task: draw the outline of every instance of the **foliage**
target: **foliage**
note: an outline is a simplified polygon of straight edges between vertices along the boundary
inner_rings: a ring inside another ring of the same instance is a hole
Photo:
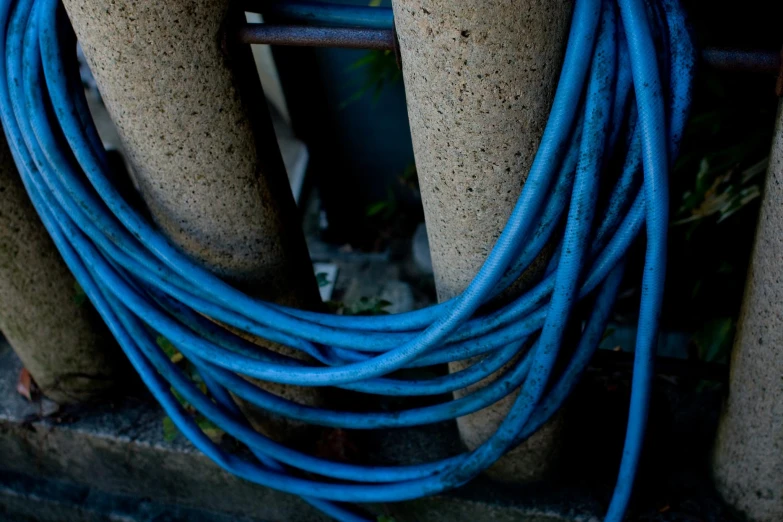
[[[377,103],[385,88],[398,82],[401,78],[401,72],[398,66],[395,54],[389,50],[371,50],[348,67],[348,72],[361,72],[362,79],[359,88],[345,101],[341,105],[342,109],[371,93],[373,98],[373,102]]]
[[[396,178],[396,183],[386,188],[386,198],[372,203],[366,209],[365,214],[372,226],[378,230],[378,244],[384,245],[392,238],[409,238],[418,225],[423,219],[423,211],[417,173],[415,164],[411,164]]]
[[[373,298],[363,297],[359,301],[349,304],[336,301],[331,301],[327,303],[328,308],[335,314],[351,316],[369,316],[388,315],[389,311],[384,310],[393,304],[386,300],[374,297]]]
[[[717,328],[713,335],[726,337],[726,322],[737,317],[744,289],[744,284],[754,235],[776,112],[776,101],[767,78],[731,75],[703,69],[697,78],[692,115],[686,130],[680,154],[671,174],[671,222],[667,282],[662,320],[665,328],[699,331],[692,341],[698,346],[715,345],[705,341],[706,330]],[[705,356],[712,352],[710,348],[701,348],[700,353]]]
[[[209,394],[205,383],[197,370],[176,348],[169,340],[162,336],[158,336],[156,340],[157,344],[170,359],[173,363],[177,364],[190,379],[194,382],[201,392],[208,396]],[[219,442],[224,437],[224,432],[186,401],[177,390],[172,387],[171,391],[181,405],[194,419],[199,428],[211,439],[215,442]],[[171,418],[167,416],[163,420],[163,429],[164,439],[169,442],[175,440],[179,432]]]
[[[399,204],[397,196],[391,187],[387,187],[387,198],[383,200],[377,201],[368,206],[366,212],[366,216],[372,218],[379,218],[385,221],[389,221],[396,215]]]
[[[78,282],[74,281],[73,285],[74,289],[74,294],[72,298],[74,303],[78,306],[82,306],[87,300],[87,296],[85,292]]]
[[[727,363],[733,341],[735,330],[735,321],[729,317],[723,317],[710,320],[705,323],[701,329],[694,334],[692,340],[696,348],[699,359],[708,362]]]
[[[679,211],[680,218],[671,224],[676,225],[682,225],[713,217],[717,218],[716,225],[721,223],[761,196],[761,182],[768,165],[768,158],[763,159],[755,164],[741,171],[734,165],[723,165],[718,161],[717,169],[714,165],[718,152],[702,159],[693,190],[685,192],[682,197],[683,201]],[[726,154],[725,150],[719,154]]]
[[[173,421],[169,416],[164,417],[162,422],[164,438],[167,442],[171,442],[175,440],[179,434],[179,432]]]
[[[361,58],[348,67],[348,72],[355,72],[360,71],[364,73],[364,80],[359,89],[350,96],[348,100],[341,104],[342,109],[365,96],[369,92],[373,92],[373,100],[376,104],[385,87],[397,82],[402,78],[395,54],[391,51],[372,50],[368,52]],[[382,0],[370,0],[368,5],[373,8],[382,6]]]
[[[417,171],[415,164],[410,164],[397,179],[398,190],[396,192],[392,186],[387,187],[387,195],[386,199],[375,202],[368,206],[366,212],[366,217],[378,217],[384,220],[388,221],[392,219],[404,205],[402,200],[404,196],[409,196],[416,200],[420,200],[420,192]]]

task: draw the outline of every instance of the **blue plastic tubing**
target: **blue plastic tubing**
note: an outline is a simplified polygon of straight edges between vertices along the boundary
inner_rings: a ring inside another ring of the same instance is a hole
[[[326,26],[355,27],[379,29],[392,29],[394,24],[392,9],[387,8],[331,4],[319,2],[294,1],[288,0],[271,2],[262,0],[256,0],[258,11],[288,22]],[[253,3],[247,9],[254,8]]]
[[[477,276],[461,296],[429,308],[393,316],[347,317],[301,311],[253,299],[194,264],[119,196],[107,166],[106,156],[88,112],[78,76],[73,36],[58,0],[3,0],[0,4],[0,118],[27,191],[67,264],[118,340],[137,372],[182,433],[222,468],[257,484],[299,495],[337,520],[367,520],[349,503],[396,502],[431,495],[466,483],[535,431],[559,409],[585,369],[604,332],[623,273],[624,258],[635,238],[646,231],[646,250],[630,416],[619,478],[606,521],[621,521],[628,505],[645,429],[655,342],[665,274],[668,169],[680,142],[690,102],[694,53],[677,0],[576,0],[566,55],[549,120],[530,174],[507,225]],[[316,425],[361,430],[406,427],[444,421],[480,410],[518,389],[520,394],[495,434],[477,449],[441,461],[405,466],[365,466],[325,460],[287,447],[254,431],[231,399],[230,392],[271,413]],[[506,367],[519,354],[523,354],[492,383],[457,400],[392,412],[350,412],[303,406],[271,394],[249,383],[244,377],[299,386],[333,386],[362,393],[393,396],[439,395],[465,388]],[[547,275],[532,289],[498,310],[485,313],[478,308],[511,284],[552,240],[559,245]],[[197,410],[251,450],[253,460],[228,453],[211,442],[172,394],[172,387]],[[554,370],[574,304],[582,298],[593,303],[579,340],[560,370]],[[473,358],[474,364],[461,372],[429,379],[405,380],[388,375],[398,370]],[[155,345],[158,334],[168,339],[198,370],[209,391],[204,393]],[[222,327],[220,323],[309,354],[316,362],[302,362],[253,345]],[[346,16],[347,9],[321,3],[319,16]],[[391,12],[381,9],[375,22],[354,17],[352,25],[376,23]]]

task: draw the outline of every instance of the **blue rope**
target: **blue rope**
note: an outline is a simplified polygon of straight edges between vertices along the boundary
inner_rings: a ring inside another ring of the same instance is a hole
[[[344,503],[395,502],[423,497],[465,484],[542,426],[560,408],[586,368],[603,335],[622,277],[626,252],[644,229],[647,245],[629,422],[622,465],[607,520],[620,521],[627,508],[642,446],[665,271],[668,169],[678,149],[689,107],[694,54],[677,0],[659,0],[652,12],[641,0],[577,0],[563,68],[546,129],[525,185],[508,223],[476,278],[460,296],[426,309],[392,316],[348,317],[301,311],[248,297],[192,262],[121,198],[113,185],[102,146],[89,115],[73,57],[73,36],[58,0],[0,1],[0,119],[24,184],[42,220],[72,272],[117,339],[137,372],[180,431],[198,448],[224,469],[254,483],[298,495],[337,520],[367,520]],[[519,393],[499,429],[479,448],[441,461],[405,466],[365,466],[325,460],[288,447],[254,431],[232,400],[231,393],[270,413],[316,425],[354,429],[401,428],[449,420],[481,410],[519,389]],[[440,395],[469,387],[500,371],[495,381],[453,401],[392,412],[348,412],[300,405],[250,384],[245,377],[298,386],[332,386],[363,393],[392,396]],[[290,2],[272,5],[278,14],[317,22],[376,27],[391,25],[391,10]],[[552,241],[558,246],[546,276],[532,289],[495,311],[481,314],[478,309],[513,283]],[[253,461],[224,451],[206,436],[172,393],[172,388],[202,415],[252,450]],[[594,305],[578,342],[561,372],[554,372],[576,301],[589,298]],[[476,358],[464,371],[431,379],[409,380],[388,376],[397,370]],[[209,390],[204,394],[155,343],[156,334],[164,335],[195,367]],[[300,361],[251,344],[217,323],[291,347],[313,357],[319,364]],[[607,171],[607,158],[620,149],[626,154],[622,168],[614,181]],[[599,206],[598,191],[601,183],[614,183],[607,202]],[[665,48],[664,72],[659,68],[657,42]]]

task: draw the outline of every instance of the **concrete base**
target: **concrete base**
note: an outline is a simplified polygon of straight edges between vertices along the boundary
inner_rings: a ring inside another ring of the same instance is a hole
[[[43,404],[29,403],[14,391],[20,364],[8,347],[0,342],[0,521],[104,521],[143,522],[156,520],[200,522],[323,521],[327,519],[296,497],[256,486],[226,474],[181,438],[171,442],[164,441],[161,410],[146,398],[128,397],[116,403],[68,408],[42,418]],[[567,468],[555,483],[534,487],[501,485],[482,478],[450,494],[411,502],[367,507],[372,513],[389,515],[397,522],[481,521],[572,522],[600,521],[616,474],[616,451],[622,436],[623,412],[627,406],[625,391],[607,391],[606,382],[592,382],[578,391],[573,409],[583,416],[578,420],[583,429],[566,437]],[[636,505],[631,520],[727,522],[732,520],[708,484],[705,453],[715,420],[704,413],[717,410],[710,394],[674,398],[667,403],[673,412],[661,415],[658,407],[653,410],[648,448],[654,449],[637,483]],[[452,455],[461,449],[458,434],[453,422],[418,429],[355,435],[366,463],[393,464],[423,462]],[[603,404],[599,412],[589,404]]]
[[[168,520],[218,520],[249,520],[318,522],[330,520],[297,497],[257,486],[227,474],[193,448],[181,436],[171,443],[164,440],[161,409],[143,399],[128,398],[119,403],[62,411],[44,418],[40,417],[40,405],[28,403],[13,390],[21,364],[8,348],[0,349],[0,513],[26,515],[19,520],[61,520],[50,513],[71,513],[74,521],[111,520],[150,521],[149,510],[168,513]],[[370,507],[374,513],[390,513],[397,522],[408,520],[487,520],[489,516],[477,514],[492,512],[495,520],[558,521],[594,521],[598,506],[586,500],[571,502],[561,511],[561,504],[542,497],[534,503],[497,499],[487,484],[469,490],[466,496],[447,496],[406,504]],[[426,458],[442,458],[459,450],[456,429],[429,428],[416,431],[404,439],[390,432],[369,443],[373,448],[373,460],[405,459],[413,453]],[[39,497],[48,499],[39,506],[34,502],[25,506],[25,499],[32,501]],[[474,513],[468,518],[455,518],[454,513]],[[53,483],[47,484],[31,477],[42,477]],[[111,518],[121,511],[124,517]],[[421,519],[420,513],[432,513]],[[186,513],[202,517],[189,518]]]
[[[108,494],[78,485],[32,478],[21,474],[7,472],[0,474],[0,518],[5,522],[101,522],[105,521],[120,522],[186,521],[191,522],[262,522],[259,518],[241,517],[165,504],[134,496]]]
[[[145,399],[127,398],[114,404],[97,405],[76,410],[66,409],[41,419],[39,405],[27,402],[15,392],[15,381],[21,366],[11,350],[0,348],[0,467],[6,471],[58,481],[109,494],[146,498],[154,502],[239,516],[253,516],[261,520],[322,521],[327,519],[296,497],[279,493],[247,483],[226,473],[193,448],[181,436],[172,442],[165,441],[162,428],[163,411]],[[7,495],[0,503],[13,504]]]

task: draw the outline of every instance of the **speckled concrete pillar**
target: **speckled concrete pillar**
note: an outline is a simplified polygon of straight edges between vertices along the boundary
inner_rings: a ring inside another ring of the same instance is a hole
[[[552,101],[566,43],[572,5],[571,0],[393,0],[417,166],[439,299],[444,300],[459,294],[474,277],[501,232],[517,200],[540,141]],[[544,476],[556,451],[560,421],[554,421],[494,466],[489,474],[500,480],[533,481]],[[509,398],[458,421],[462,439],[472,449],[485,440],[500,424],[515,397]],[[536,277],[539,265],[523,277],[525,283]],[[466,367],[461,363],[451,364],[451,372]]]
[[[730,505],[752,522],[778,522],[783,520],[783,105],[781,105],[755,242],[738,329],[731,360],[731,374],[728,398],[717,436],[713,462],[714,477],[718,490]]]
[[[100,397],[119,387],[120,380],[130,368],[94,309],[84,297],[40,220],[24,188],[3,135],[0,130],[0,328],[44,395],[61,404],[79,402]]]
[[[223,29],[227,23],[229,0],[169,0],[161,2],[126,0],[65,0],[64,4],[108,110],[117,127],[143,197],[156,223],[175,244],[203,265],[250,294],[283,304],[311,308],[320,303],[316,284],[283,165],[259,83],[251,97],[240,99],[238,77],[246,67],[256,76],[252,61],[232,67],[227,50],[232,45]],[[311,405],[318,402],[320,393],[312,389],[269,386],[277,393]],[[250,118],[250,109],[261,106],[263,110]]]

